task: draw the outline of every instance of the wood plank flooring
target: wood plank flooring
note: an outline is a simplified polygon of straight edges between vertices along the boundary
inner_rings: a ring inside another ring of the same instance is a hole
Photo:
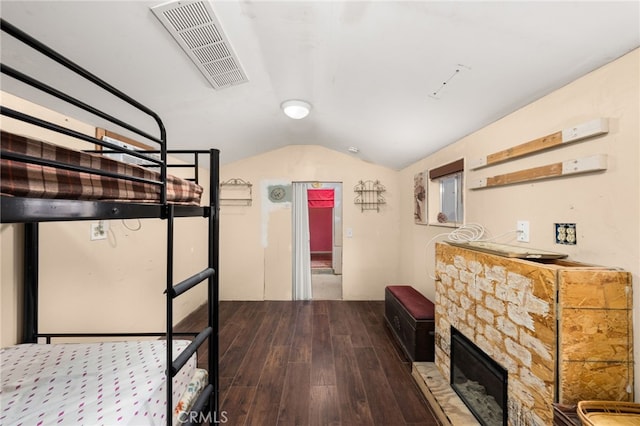
[[[274,301],[256,302],[225,302],[220,302],[220,404],[228,420],[226,425],[254,425],[258,426],[283,425],[381,425],[390,426],[439,424],[410,374],[410,364],[401,353],[384,324],[384,303],[376,301],[323,301],[301,302]],[[175,330],[190,330],[202,328],[206,320],[206,311],[202,306],[177,326]],[[206,352],[200,350],[198,363],[206,367]]]

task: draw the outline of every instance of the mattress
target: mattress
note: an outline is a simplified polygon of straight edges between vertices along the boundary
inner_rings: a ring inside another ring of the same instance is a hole
[[[166,425],[166,398],[165,375],[166,341],[131,341],[120,342],[57,344],[22,344],[0,350],[1,369],[0,414],[0,424],[29,426],[38,425]],[[185,403],[179,401],[192,382],[196,368],[195,354],[173,379],[173,400],[176,405],[172,421],[175,425],[179,411],[184,409]],[[188,345],[188,341],[174,340],[174,358]]]
[[[161,186],[153,184],[114,178],[88,173],[60,169],[55,167],[32,164],[2,158],[0,166],[0,192],[4,195],[20,197],[83,200],[126,201],[138,203],[159,203],[161,199]],[[86,153],[2,131],[1,136],[1,147],[3,152],[12,152],[38,158],[52,160],[76,166],[82,166],[123,175],[158,181],[160,177],[159,172],[136,165],[124,163],[96,154]],[[190,181],[170,175],[167,178],[167,201],[176,204],[199,205],[202,193],[202,187]]]

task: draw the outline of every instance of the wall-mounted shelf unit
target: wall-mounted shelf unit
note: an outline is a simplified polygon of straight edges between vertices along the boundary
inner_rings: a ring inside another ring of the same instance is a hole
[[[607,169],[607,154],[600,154],[586,157],[570,160],[533,168],[518,171],[481,179],[470,179],[469,186],[472,190],[499,186],[554,178],[587,173],[600,172]]]
[[[481,158],[471,161],[470,170],[476,170],[520,158],[526,156],[536,154],[553,148],[557,148],[572,143],[582,141],[608,133],[609,129],[608,118],[599,118],[585,123],[567,128],[545,136],[493,153]]]
[[[227,180],[220,183],[220,199],[221,205],[246,206],[251,206],[252,202],[252,185],[250,182],[237,178],[233,178],[228,180]]]
[[[382,195],[386,190],[385,188],[378,180],[374,181],[369,180],[365,181],[361,181],[354,187],[354,191],[357,195],[354,201],[355,204],[361,206],[361,211],[370,210],[375,210],[379,212],[379,205],[387,203]]]

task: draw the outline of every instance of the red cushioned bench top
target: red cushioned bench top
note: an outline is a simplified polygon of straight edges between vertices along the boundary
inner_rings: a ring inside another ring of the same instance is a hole
[[[412,287],[405,285],[393,285],[386,287],[395,297],[409,312],[416,320],[433,320],[435,307],[433,303]]]

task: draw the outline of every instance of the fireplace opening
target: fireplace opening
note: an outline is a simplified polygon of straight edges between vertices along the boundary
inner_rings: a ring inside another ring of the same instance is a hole
[[[451,353],[450,368],[451,386],[483,426],[507,426],[507,382],[508,372],[455,328],[451,326]]]

